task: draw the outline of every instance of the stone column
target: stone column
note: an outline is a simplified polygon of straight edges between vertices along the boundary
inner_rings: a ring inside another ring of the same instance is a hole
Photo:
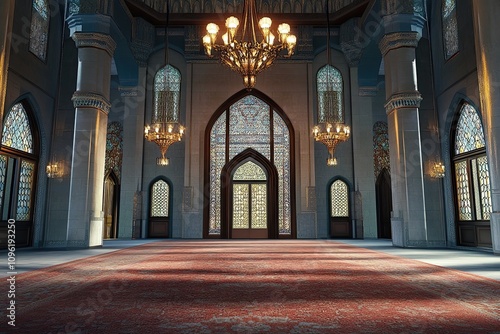
[[[379,46],[383,55],[385,67],[386,91],[386,110],[388,118],[393,210],[393,214],[391,222],[392,227],[393,245],[402,247],[416,245],[425,245],[427,238],[427,219],[425,203],[424,174],[424,164],[421,143],[419,109],[422,98],[417,86],[415,49],[421,36],[416,31],[387,33],[382,39]]]
[[[500,24],[498,20],[500,16],[500,7],[498,1],[494,0],[482,0],[473,2],[475,44],[482,118],[486,140],[486,151],[489,164],[492,206],[491,223],[493,253],[500,254],[500,175],[498,172],[500,168],[500,66],[499,58],[500,56],[500,43],[498,43],[498,28],[500,28]]]
[[[368,94],[360,87],[359,80],[359,63],[361,59],[363,50],[363,45],[360,40],[361,37],[358,28],[359,18],[352,18],[340,26],[340,46],[349,65],[351,98],[352,129],[351,137],[354,153],[353,158],[354,186],[351,190],[353,207],[353,221],[355,229],[354,237],[360,239],[365,237],[377,237],[377,230],[376,232],[375,184],[373,174],[373,147],[371,139],[367,145],[367,133],[370,139],[373,127],[372,96],[377,94],[375,86],[373,91],[375,94]],[[364,201],[364,213],[363,210],[363,199]],[[345,121],[349,123],[350,119]]]
[[[103,190],[106,140],[108,114],[110,106],[109,98],[110,92],[111,60],[116,44],[110,36],[105,34],[75,32],[72,36],[78,49],[78,69],[76,90],[72,98],[75,109],[75,117],[70,182],[67,235],[67,247],[89,247],[102,245],[103,229]]]
[[[140,219],[134,215],[134,206],[138,205],[137,198],[134,203],[134,198],[142,194],[143,155],[144,147],[144,129],[146,82],[146,67],[139,67],[139,84],[135,87],[119,87],[122,102],[124,106],[123,127],[123,157],[121,178],[120,195],[119,233],[117,238],[135,238],[138,236],[133,234],[133,229],[140,229],[141,223]]]

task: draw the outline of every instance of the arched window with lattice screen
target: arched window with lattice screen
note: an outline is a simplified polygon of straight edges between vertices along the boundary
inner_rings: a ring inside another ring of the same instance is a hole
[[[484,133],[480,116],[476,109],[469,103],[463,103],[460,108],[456,120],[453,136],[454,140],[452,153],[457,229],[457,238],[459,244],[467,246],[476,246],[491,247],[491,230],[489,221],[492,209],[490,187],[490,174],[488,160],[486,154]]]
[[[156,72],[154,80],[154,107],[152,119],[153,124],[160,121],[167,122],[179,122],[180,98],[181,75],[178,69],[168,64]]]
[[[346,238],[351,237],[352,233],[351,229],[350,210],[349,201],[350,203],[350,193],[348,184],[340,179],[336,179],[331,184],[329,188],[330,210],[330,233],[332,238]]]
[[[171,187],[165,178],[159,178],[153,182],[150,187],[150,213],[148,229],[148,236],[157,238],[159,237],[163,238],[169,236],[170,208],[171,196]]]
[[[445,59],[449,59],[450,58],[459,51],[459,39],[458,30],[457,11],[457,7],[456,0],[442,0],[442,8],[441,12],[442,22],[442,29],[443,43]]]
[[[318,123],[344,123],[343,98],[343,79],[339,70],[331,65],[326,65],[320,69],[317,74],[317,85],[318,107]]]
[[[31,119],[29,105],[25,100],[13,105],[6,114],[3,123],[0,154],[0,213],[1,217],[0,230],[6,230],[8,219],[16,219],[16,245],[25,246],[30,245],[33,225],[33,215],[35,199],[36,175],[38,160],[38,150],[36,128]]]
[[[50,10],[47,0],[32,0],[32,12],[30,32],[29,45],[29,50],[39,58],[40,60],[45,61],[46,57],[48,41]]]

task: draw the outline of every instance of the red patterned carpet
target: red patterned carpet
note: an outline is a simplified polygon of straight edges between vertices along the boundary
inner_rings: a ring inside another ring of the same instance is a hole
[[[330,241],[266,241],[168,241],[148,244],[23,274],[17,277],[17,327],[13,331],[3,319],[0,329],[11,333],[281,333],[500,333],[500,282],[461,272]]]

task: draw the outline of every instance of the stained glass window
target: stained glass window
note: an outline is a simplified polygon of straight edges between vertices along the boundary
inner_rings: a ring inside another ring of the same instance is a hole
[[[343,81],[342,76],[339,70],[332,66],[326,65],[319,70],[317,74],[318,113],[318,123],[324,123],[329,122],[333,123],[340,122],[344,122],[343,101]]]
[[[21,221],[26,221],[30,219],[31,207],[31,201],[34,177],[35,167],[34,163],[22,160],[21,165],[19,182],[17,200],[17,205],[16,220]]]
[[[490,184],[490,180],[487,156],[481,156],[476,159],[477,167],[477,177],[478,181],[477,190],[478,193],[476,198],[480,199],[481,209],[480,214],[478,214],[478,219],[485,220],[490,220],[492,209],[491,199]]]
[[[41,60],[45,61],[46,57],[48,38],[50,12],[47,0],[33,0],[32,5],[32,13],[29,46],[29,50],[34,54]]]
[[[167,182],[163,180],[158,180],[153,184],[151,194],[151,217],[169,217],[169,194],[170,190]]]
[[[15,104],[6,110],[5,116],[3,122],[0,150],[0,219],[5,221],[12,218],[18,221],[24,221],[23,225],[30,229],[33,227],[33,217],[35,198],[35,191],[36,187],[35,182],[38,165],[37,157],[39,153],[37,150],[36,125],[30,122],[29,108],[26,100]],[[31,244],[30,234],[22,233],[16,236],[16,245],[19,240],[19,245],[27,246]],[[0,240],[0,247],[5,247],[5,243]]]
[[[482,124],[478,114],[474,107],[469,104],[465,103],[461,109],[457,125],[455,143],[455,154],[459,154],[468,152],[485,147],[485,142]]]
[[[114,172],[119,180],[121,176],[121,171],[123,154],[122,145],[123,137],[123,131],[121,123],[117,122],[112,122],[108,124],[106,140],[105,172],[107,175],[110,171]]]
[[[455,172],[458,202],[459,219],[463,221],[468,220],[472,220],[472,213],[470,193],[469,186],[469,180],[467,170],[467,161],[462,161],[455,163]]]
[[[341,180],[337,180],[332,183],[330,189],[331,211],[331,217],[349,217],[349,198],[348,187],[346,183]]]
[[[209,164],[210,172],[209,179],[210,196],[208,205],[209,217],[209,234],[216,235],[221,234],[221,172],[224,165],[237,155],[248,148],[252,148],[270,160],[275,166],[278,172],[278,216],[279,235],[291,234],[291,223],[292,217],[290,180],[291,176],[290,149],[290,133],[287,125],[280,115],[265,102],[253,95],[248,95],[239,100],[220,115],[213,125],[210,131],[210,147],[209,152],[210,160]],[[225,149],[227,144],[229,150]]]
[[[270,160],[270,108],[266,103],[252,95],[249,95],[238,101],[230,107],[229,116],[229,160],[249,147],[251,147],[260,153]]]
[[[263,169],[252,161],[248,161],[239,167],[236,171],[233,176],[233,180],[237,181],[238,180],[264,180],[264,182],[267,178],[265,173]]]
[[[382,170],[385,169],[390,173],[390,161],[389,148],[388,127],[387,123],[383,122],[376,122],[373,127],[373,134],[374,156],[374,170],[375,178],[377,178]]]
[[[442,0],[442,28],[444,51],[445,55],[445,59],[448,59],[459,51],[458,30],[457,14],[456,5],[456,0]]]
[[[223,112],[213,126],[210,135],[210,191],[209,214],[209,234],[220,234],[221,224],[221,173],[226,161],[226,112]]]
[[[233,184],[233,228],[246,229],[250,227],[249,196],[249,184]]]
[[[291,205],[291,186],[290,181],[291,177],[290,154],[290,135],[288,127],[284,121],[275,110],[273,113],[274,156],[274,164],[278,172],[278,186],[279,190],[278,195],[278,207],[279,229],[279,234],[291,234],[291,218],[292,214]]]
[[[455,131],[454,156],[454,170],[456,186],[455,190],[456,194],[458,217],[459,221],[468,221],[489,220],[491,215],[492,208],[491,201],[490,178],[488,161],[485,150],[485,141],[483,127],[478,113],[474,107],[466,103],[461,107]]]
[[[267,188],[266,184],[251,184],[251,224],[252,228],[267,228]]]
[[[29,153],[33,153],[33,138],[30,125],[26,111],[21,103],[16,103],[10,110],[4,121],[2,140],[2,145],[3,145]]]
[[[168,64],[158,71],[155,76],[154,83],[154,108],[152,120],[152,124],[159,122],[179,122],[180,97],[181,77],[179,70]]]
[[[266,181],[267,177],[263,169],[252,161],[248,161],[237,168],[233,176],[233,181],[249,181],[245,183],[233,183],[233,228],[267,228],[267,183],[249,183],[251,182]]]

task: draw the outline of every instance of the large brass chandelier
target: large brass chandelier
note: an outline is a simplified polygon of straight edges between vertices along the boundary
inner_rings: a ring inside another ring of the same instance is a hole
[[[323,143],[327,147],[329,154],[327,161],[327,166],[337,166],[337,161],[335,154],[335,149],[339,143],[347,141],[350,136],[350,127],[344,123],[343,114],[343,108],[342,103],[338,103],[341,98],[342,90],[335,89],[333,79],[333,68],[330,63],[331,58],[330,53],[330,29],[328,5],[328,0],[326,2],[327,28],[327,63],[326,86],[323,92],[318,91],[317,94],[322,94],[321,99],[322,103],[318,103],[318,109],[322,108],[324,112],[324,117],[319,120],[318,124],[313,127],[313,133],[315,141]]]
[[[172,75],[169,70],[168,51],[168,28],[169,8],[167,3],[167,17],[165,29],[165,67],[163,72],[164,76],[163,81],[165,87],[153,93],[157,95],[154,102],[155,104],[152,116],[152,125],[145,125],[145,139],[158,145],[162,156],[156,159],[156,164],[160,166],[165,166],[169,164],[169,160],[165,155],[169,147],[174,143],[181,141],[185,129],[178,121],[178,110],[174,109],[178,107],[179,100],[179,96],[177,92],[171,90],[169,75]]]
[[[220,53],[220,61],[234,71],[238,72],[243,78],[245,87],[250,90],[254,87],[256,80],[256,75],[263,70],[271,66],[282,50],[286,50],[285,57],[289,57],[293,54],[297,36],[290,34],[290,25],[284,22],[278,26],[278,43],[275,44],[275,35],[270,31],[272,20],[268,17],[263,17],[258,22],[262,35],[262,41],[258,42],[256,31],[257,20],[255,0],[244,0],[244,8],[242,17],[243,25],[241,35],[237,34],[240,23],[236,17],[232,16],[226,19],[225,25],[227,29],[226,33],[222,35],[223,44],[217,44],[216,41],[219,30],[219,25],[210,22],[207,26],[207,34],[203,38],[203,43],[206,53],[209,57],[213,57],[213,51]]]

